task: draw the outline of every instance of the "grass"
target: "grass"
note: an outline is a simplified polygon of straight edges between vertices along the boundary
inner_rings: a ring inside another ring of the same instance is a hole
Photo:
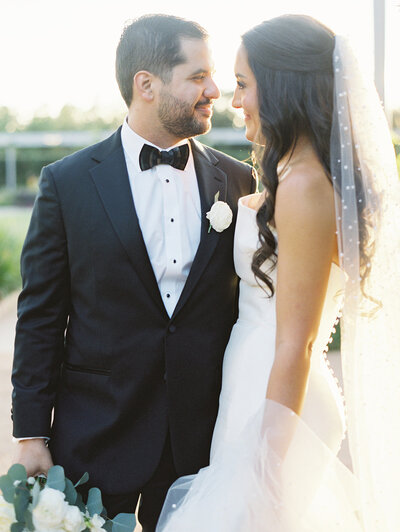
[[[336,331],[332,336],[332,342],[333,343],[329,344],[329,350],[331,351],[336,350],[340,350],[340,322],[339,324],[335,326],[336,330]]]
[[[21,285],[20,272],[20,256],[22,247],[28,226],[30,217],[30,209],[0,209],[0,299],[4,298],[6,295],[14,290],[20,289]]]

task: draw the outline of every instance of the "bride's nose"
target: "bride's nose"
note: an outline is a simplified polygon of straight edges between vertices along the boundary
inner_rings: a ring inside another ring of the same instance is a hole
[[[234,92],[234,93],[232,101],[232,106],[237,109],[238,109],[242,107],[238,89],[236,88]]]

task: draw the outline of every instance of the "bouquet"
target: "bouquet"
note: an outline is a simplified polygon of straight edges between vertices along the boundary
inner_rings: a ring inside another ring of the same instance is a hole
[[[120,514],[111,520],[106,517],[106,509],[103,507],[101,493],[97,487],[89,490],[87,502],[84,503],[81,495],[75,488],[87,482],[89,476],[86,472],[75,485],[65,476],[62,466],[53,466],[48,472],[48,477],[27,478],[25,467],[16,463],[9,470],[7,474],[0,477],[0,489],[2,493],[0,497],[0,531],[23,532],[31,531],[40,532],[101,532],[105,530],[109,532],[133,532],[136,522],[134,514]]]

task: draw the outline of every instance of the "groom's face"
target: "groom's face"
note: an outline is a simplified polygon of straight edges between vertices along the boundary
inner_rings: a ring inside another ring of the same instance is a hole
[[[159,120],[164,128],[173,135],[180,138],[186,138],[205,133],[210,129],[213,106],[213,100],[220,96],[220,92],[213,79],[213,65],[207,41],[199,39],[191,39],[181,38],[181,50],[186,59],[184,63],[179,64],[173,68],[171,80],[167,83],[162,84],[159,94],[158,111]]]

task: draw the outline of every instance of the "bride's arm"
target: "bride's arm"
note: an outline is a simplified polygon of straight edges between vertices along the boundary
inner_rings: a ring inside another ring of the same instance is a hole
[[[337,251],[333,189],[321,168],[314,167],[308,171],[294,170],[278,185],[275,209],[275,220],[278,236],[278,252],[276,298],[276,312],[277,320],[275,357],[267,389],[267,398],[282,404],[299,414],[302,409],[310,366],[310,357],[317,334],[327,288],[332,260]]]

